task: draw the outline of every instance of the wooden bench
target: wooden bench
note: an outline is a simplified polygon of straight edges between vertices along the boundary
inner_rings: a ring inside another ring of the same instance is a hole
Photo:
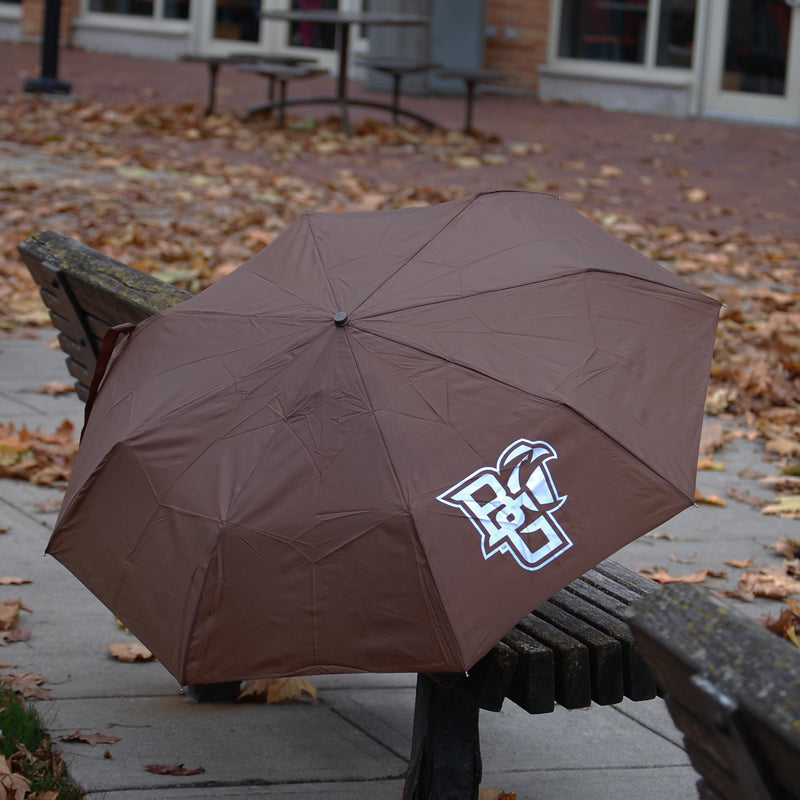
[[[465,135],[473,132],[472,120],[475,90],[478,85],[489,82],[506,80],[507,75],[501,71],[488,69],[470,69],[448,68],[437,72],[438,77],[445,79],[460,79],[465,85],[465,122],[463,128]]]
[[[662,689],[672,718],[683,734],[690,761],[701,776],[697,790],[702,800],[788,800],[800,797],[800,650],[711,594],[708,590],[695,585],[673,584],[633,604],[628,615],[641,653]]]
[[[571,708],[618,703],[624,697],[642,701],[656,697],[656,686],[625,619],[630,604],[654,591],[657,585],[608,560],[570,584],[524,618],[467,674],[418,675],[411,758],[404,800],[475,800],[481,777],[479,710],[499,711],[507,698],[532,714],[550,713],[557,704]],[[104,331],[111,325],[138,321],[189,298],[190,294],[129,267],[59,233],[45,230],[19,243],[20,252],[48,307],[79,396],[86,400]],[[231,683],[191,688],[190,692],[197,700],[227,698],[239,685]]]

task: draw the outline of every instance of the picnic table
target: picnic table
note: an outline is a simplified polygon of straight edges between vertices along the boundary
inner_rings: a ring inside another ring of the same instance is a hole
[[[338,61],[336,91],[335,95],[305,96],[284,99],[284,105],[335,103],[338,107],[344,132],[350,134],[349,105],[355,105],[378,108],[389,111],[394,115],[401,114],[435,128],[436,123],[424,116],[395,104],[380,101],[351,97],[348,92],[349,43],[351,28],[356,25],[381,26],[425,26],[429,23],[427,17],[415,14],[374,11],[344,11],[327,9],[282,11],[266,9],[261,12],[262,18],[276,21],[334,25],[337,29],[336,42]],[[277,105],[274,101],[250,108],[250,113],[272,109]]]

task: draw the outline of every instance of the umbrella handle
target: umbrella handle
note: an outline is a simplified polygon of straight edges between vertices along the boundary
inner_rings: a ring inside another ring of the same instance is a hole
[[[81,434],[82,439],[89,417],[94,402],[118,338],[121,333],[130,333],[136,326],[132,323],[122,323],[108,328],[105,333],[97,359],[94,372],[85,405],[84,424]]]

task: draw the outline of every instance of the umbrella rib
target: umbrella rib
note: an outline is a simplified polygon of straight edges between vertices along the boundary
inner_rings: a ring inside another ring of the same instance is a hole
[[[416,303],[400,306],[382,311],[369,317],[374,319],[402,311],[408,311],[417,308],[427,308],[453,302],[467,300],[474,297],[490,295],[508,291],[512,291],[532,286],[571,279],[579,275],[598,274],[619,276],[629,278],[637,282],[645,283],[660,287],[699,302],[704,302],[718,305],[717,301],[706,295],[687,290],[682,290],[677,287],[648,278],[644,278],[620,271],[593,267],[594,268],[576,268],[572,271],[563,274],[490,289],[479,289],[467,294],[438,299],[422,300]]]
[[[406,502],[401,483],[387,442],[382,428],[378,421],[375,407],[366,382],[348,334],[346,341],[366,399],[369,404],[370,412],[373,418],[389,465],[398,491],[398,496],[402,499],[418,544],[424,551],[424,546],[420,536],[409,504]],[[463,664],[464,660],[452,625],[447,614],[435,580],[432,580],[433,589],[449,639],[449,646]]]
[[[357,308],[360,308],[367,302],[386,284],[409,263],[414,259],[449,227],[481,197],[488,194],[493,194],[499,192],[483,192],[470,198],[468,203],[462,208],[454,214],[452,218],[444,225],[436,230],[436,232],[413,253],[408,256],[397,268],[390,273],[379,283],[375,285],[370,293],[360,300]]]
[[[477,369],[454,358],[448,358],[420,346],[401,341],[381,333],[359,329],[362,334],[371,335],[396,345],[407,348],[421,354],[439,361],[445,364],[450,364],[466,370],[485,379],[507,387],[514,391],[544,402],[557,404],[580,419],[588,425],[595,426],[592,421],[563,400],[530,392],[520,387]],[[610,434],[606,433],[607,438],[623,451],[649,471],[681,497],[687,499],[690,504],[694,504],[694,499],[681,490],[672,482],[653,469],[649,464]]]

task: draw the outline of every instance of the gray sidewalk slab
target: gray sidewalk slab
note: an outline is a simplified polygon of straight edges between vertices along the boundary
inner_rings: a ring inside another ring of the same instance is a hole
[[[63,753],[75,780],[86,789],[89,800],[206,800],[210,798],[400,798],[410,749],[415,679],[414,675],[348,675],[315,677],[320,701],[277,706],[254,704],[194,705],[187,702],[173,678],[157,663],[123,664],[112,659],[104,649],[112,642],[131,640],[102,605],[58,563],[42,555],[56,514],[40,512],[36,504],[61,492],[16,481],[0,480],[0,525],[9,529],[0,536],[1,572],[29,578],[32,584],[0,587],[0,599],[19,596],[33,611],[24,615],[20,626],[32,628],[31,640],[1,649],[0,657],[25,671],[44,674],[53,699],[39,704],[41,715]],[[637,799],[686,800],[695,797],[695,775],[661,700],[532,716],[508,702],[501,712],[481,714],[484,785],[516,794],[520,800]],[[719,585],[734,585],[737,571],[723,565],[723,558],[752,556],[757,562],[770,560],[764,547],[784,535],[796,535],[796,522],[767,517],[731,499],[726,507],[691,508],[653,534],[633,543],[615,556],[629,567],[663,565],[676,574],[706,567],[726,569],[730,576]],[[1,339],[0,348],[0,418],[52,430],[66,417],[79,427],[84,407],[74,396],[50,397],[22,391],[50,380],[67,380],[62,354],[47,347],[53,332],[45,331],[36,339]],[[738,440],[725,447],[726,470],[699,474],[700,490],[724,495],[731,484],[760,490],[737,475],[745,465],[771,472],[756,443]],[[58,736],[76,731],[116,734],[122,741],[106,745],[60,743]],[[157,776],[144,769],[149,763],[178,763],[206,770],[196,776]],[[673,554],[694,559],[690,565],[669,560]],[[749,613],[761,613],[765,605],[741,605]]]

